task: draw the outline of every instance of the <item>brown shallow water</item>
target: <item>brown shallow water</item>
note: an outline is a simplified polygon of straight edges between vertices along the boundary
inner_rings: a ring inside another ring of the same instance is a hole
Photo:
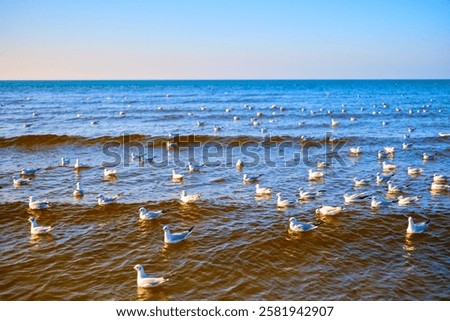
[[[313,210],[324,204],[343,205],[342,193],[351,189],[351,177],[364,168],[372,177],[380,165],[372,155],[364,155],[357,159],[346,158],[353,166],[327,168],[325,181],[308,183],[305,179],[307,167],[281,168],[251,168],[248,172],[264,173],[261,183],[283,193],[284,197],[295,198],[297,186],[327,190],[318,199],[284,210],[276,209],[276,198],[254,198],[254,184],[242,184],[242,173],[231,166],[206,168],[200,173],[186,173],[184,183],[172,183],[168,168],[139,167],[134,162],[128,168],[120,168],[117,180],[111,181],[102,179],[102,170],[96,167],[76,173],[71,167],[52,167],[40,171],[30,186],[15,188],[4,185],[1,192],[7,202],[0,205],[1,275],[0,291],[2,300],[139,300],[143,299],[166,300],[440,300],[449,298],[449,285],[448,195],[429,193],[430,173],[415,178],[399,173],[399,182],[411,181],[410,194],[424,194],[420,205],[405,207],[393,206],[375,211],[371,209],[368,201],[361,204],[347,205],[344,213],[335,217],[318,217]],[[133,265],[143,264],[149,274],[170,276],[170,281],[156,290],[137,289]],[[195,225],[194,231],[189,239],[179,244],[164,246],[162,227],[167,224],[177,230]],[[429,217],[433,221],[427,233],[405,237],[406,219],[410,214],[419,221]],[[323,221],[319,228],[307,233],[290,233],[287,228],[290,216],[306,221]],[[96,205],[95,197],[100,190],[111,192],[125,191],[121,203],[103,207]],[[44,225],[56,225],[52,235],[30,236],[27,218],[32,214]],[[49,210],[29,211],[26,200],[28,194],[45,196],[54,202]],[[192,192],[202,192],[204,198],[197,204],[183,205],[178,202],[178,193],[183,187]],[[151,209],[167,209],[168,213],[156,220],[143,222],[138,219],[138,209],[142,206]],[[86,195],[80,200],[72,199],[72,180],[82,180]],[[385,198],[386,186],[374,183],[369,187],[360,189]],[[402,160],[399,154],[396,164]],[[20,152],[15,157],[24,157]]]

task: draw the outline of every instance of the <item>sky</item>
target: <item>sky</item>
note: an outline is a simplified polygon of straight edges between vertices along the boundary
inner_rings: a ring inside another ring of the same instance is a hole
[[[450,79],[450,0],[358,0],[182,0],[71,0],[0,0],[0,80],[93,79]]]

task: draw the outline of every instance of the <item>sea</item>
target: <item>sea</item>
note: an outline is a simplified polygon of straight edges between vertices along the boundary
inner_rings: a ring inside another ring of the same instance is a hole
[[[0,300],[105,301],[121,300],[222,301],[260,300],[425,301],[450,299],[450,191],[430,191],[434,174],[450,176],[450,80],[165,80],[161,81],[0,81]],[[141,264],[148,275],[168,277],[168,282],[149,289],[137,287],[135,264]],[[167,224],[173,232],[181,232],[193,226],[192,234],[179,244],[165,244],[163,228]],[[289,230],[290,217],[316,224],[317,228],[306,233]],[[32,236],[28,219],[32,216],[41,224],[54,226],[49,234]],[[421,234],[406,234],[409,216],[417,223],[430,220],[428,228]],[[391,175],[391,183],[402,188],[401,193],[389,193],[387,183],[376,183],[376,173]],[[12,176],[19,178],[22,168],[39,170],[22,185],[14,187]],[[141,206],[150,211],[165,210],[164,214],[153,220],[141,220],[138,213]],[[49,209],[29,210],[29,196],[50,202]],[[184,189],[187,194],[201,194],[200,200],[191,204],[180,203],[180,194]],[[101,206],[96,202],[99,194],[120,196],[116,203]],[[323,206],[341,206],[343,211],[335,215],[323,215],[315,211]],[[414,204],[401,206],[396,202],[399,196],[420,196]],[[365,193],[358,202],[345,203],[344,194]],[[314,199],[299,201],[299,187],[314,194]],[[255,195],[256,185],[273,190],[271,194],[261,197]],[[292,202],[284,209],[277,206],[277,193]],[[323,179],[309,181],[308,170],[324,173]],[[84,197],[73,197],[73,191],[78,181],[84,191]],[[421,175],[408,176],[407,167],[422,168]],[[371,197],[386,202],[379,208],[371,208]],[[172,181],[172,170],[185,176],[181,182]],[[394,154],[377,156],[385,147],[394,147]],[[244,183],[244,174],[259,177],[257,182]],[[117,170],[115,177],[104,177],[104,168]],[[393,171],[383,172],[383,162],[397,166]],[[367,180],[367,186],[355,186],[354,178]],[[87,167],[78,170],[73,167],[77,159]],[[188,163],[196,164],[199,170],[189,172]],[[362,153],[352,154],[349,149],[358,147]],[[423,160],[423,152],[431,156],[432,160]],[[242,169],[235,166],[239,159],[244,163]],[[318,162],[326,162],[326,168],[318,168]]]

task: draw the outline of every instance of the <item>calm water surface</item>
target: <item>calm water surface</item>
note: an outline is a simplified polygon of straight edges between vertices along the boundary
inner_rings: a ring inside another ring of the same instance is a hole
[[[430,193],[433,173],[449,175],[450,138],[439,137],[439,133],[450,133],[450,80],[409,81],[148,81],[0,82],[0,300],[448,300],[450,296],[450,250],[449,229],[450,193]],[[376,153],[385,146],[395,146],[395,156],[384,161],[398,165],[392,182],[406,187],[404,196],[422,195],[418,205],[402,206],[396,204],[376,210],[371,209],[369,198],[358,204],[344,204],[343,193],[365,192],[380,199],[395,200],[396,196],[388,195],[386,184],[376,185],[375,176],[382,169]],[[169,276],[171,280],[160,288],[137,289],[134,264],[142,264],[148,274]],[[282,192],[282,198],[297,199],[299,188],[325,191],[318,198],[286,209],[277,209],[275,193]],[[168,223],[175,232],[195,225],[193,234],[184,243],[164,245],[162,227]],[[307,233],[292,233],[287,229],[290,216],[302,221],[322,222],[318,229]],[[243,184],[242,175],[261,174],[260,185],[274,189],[271,197],[255,198],[255,184]],[[41,168],[27,186],[14,187],[11,177],[25,167]],[[323,181],[307,181],[309,167],[315,170],[318,159],[332,161]],[[419,221],[432,219],[425,233],[406,237],[407,216]],[[28,219],[32,214],[42,225],[56,225],[51,235],[31,236]],[[139,207],[169,210],[155,221],[139,221]],[[95,198],[99,193],[110,194],[123,193],[119,203],[104,207],[98,206]],[[31,196],[52,202],[50,210],[29,211],[27,200]],[[316,215],[315,210],[323,205],[345,206],[343,213],[332,217]],[[180,205],[179,194],[184,189],[189,193],[202,193],[202,201],[191,205]],[[130,153],[140,149],[155,160],[142,163],[130,160]],[[103,179],[104,165],[118,169],[117,179]],[[190,161],[206,164],[200,172],[189,173],[185,165]],[[83,199],[73,199],[72,191],[79,180],[85,192]],[[371,179],[370,186],[354,188],[353,177]],[[412,177],[407,175],[407,166],[423,167],[423,175]],[[183,183],[171,182],[171,169],[185,175]],[[72,169],[76,158],[91,167],[80,171]],[[364,152],[358,157],[350,156],[348,149],[360,145]],[[422,152],[435,154],[435,160],[423,162]],[[60,157],[71,158],[70,166],[59,166]],[[234,165],[239,158],[244,161],[244,168],[239,172]],[[166,141],[179,143],[176,149],[166,150]],[[403,142],[413,143],[409,149],[402,150]],[[331,118],[340,122],[338,126],[330,127]]]

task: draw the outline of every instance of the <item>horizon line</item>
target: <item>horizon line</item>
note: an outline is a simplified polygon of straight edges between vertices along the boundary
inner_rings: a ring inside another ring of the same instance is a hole
[[[450,80],[450,76],[449,78],[122,78],[124,79],[116,78],[89,78],[81,79],[83,78],[63,79],[65,78],[57,79],[0,79],[0,82],[8,82],[21,81],[25,82],[32,81],[66,81],[383,81],[422,80]]]

